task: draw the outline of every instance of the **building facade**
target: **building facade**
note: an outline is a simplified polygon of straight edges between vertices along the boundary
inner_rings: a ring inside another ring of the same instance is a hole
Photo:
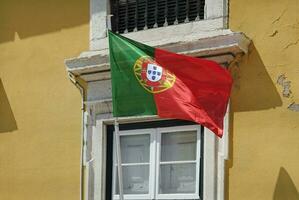
[[[205,200],[240,199],[299,199],[299,162],[297,158],[299,151],[299,91],[297,58],[299,28],[297,12],[299,5],[295,0],[285,1],[259,1],[249,2],[242,0],[156,1],[148,0],[133,1],[111,0],[37,2],[33,1],[24,4],[12,1],[0,3],[3,17],[0,26],[0,124],[1,160],[0,199],[74,199],[97,200],[119,199],[118,194],[114,134],[111,98],[111,90],[107,35],[109,29],[146,44],[179,53],[214,60],[230,70],[234,80],[230,104],[225,120],[225,136],[220,140],[206,128],[185,121],[175,120],[162,120],[154,116],[119,118],[120,127],[125,199],[201,199]],[[63,66],[64,59],[67,71]]]

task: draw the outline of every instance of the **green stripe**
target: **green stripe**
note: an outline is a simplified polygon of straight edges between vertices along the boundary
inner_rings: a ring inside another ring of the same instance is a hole
[[[126,116],[149,115],[154,115],[157,113],[153,95],[145,90],[138,81],[135,76],[133,69],[136,60],[142,56],[149,56],[154,57],[154,48],[141,44],[109,31],[109,47],[112,87],[113,109],[113,116]]]

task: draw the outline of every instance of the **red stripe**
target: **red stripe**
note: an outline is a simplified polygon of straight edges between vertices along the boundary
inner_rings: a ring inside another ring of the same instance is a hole
[[[156,49],[155,54],[155,59],[157,63],[177,76],[176,77],[176,81],[173,87],[161,93],[154,94],[158,115],[164,118],[173,118],[193,121],[207,127],[220,137],[223,135],[223,120],[226,110],[230,94],[232,83],[232,79],[228,71],[215,62],[206,60],[177,54],[165,51],[160,49]]]

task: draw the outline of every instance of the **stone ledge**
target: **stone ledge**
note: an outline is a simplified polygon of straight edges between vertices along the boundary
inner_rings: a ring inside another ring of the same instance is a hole
[[[173,42],[169,43],[164,39],[165,42],[155,46],[156,47],[168,50],[174,52],[188,55],[197,57],[201,57],[212,60],[224,65],[228,65],[233,62],[237,55],[243,54],[247,53],[250,41],[243,33],[233,32],[229,30],[219,30],[217,35],[214,31],[212,35],[207,32],[206,37],[202,38],[202,36],[196,39],[196,37],[192,35],[192,40],[182,40],[178,42]],[[79,57],[74,58],[66,59],[65,64],[67,68],[67,71],[87,82],[93,81],[110,79],[110,72],[108,53],[108,49],[104,49],[97,51],[90,51],[82,52]]]

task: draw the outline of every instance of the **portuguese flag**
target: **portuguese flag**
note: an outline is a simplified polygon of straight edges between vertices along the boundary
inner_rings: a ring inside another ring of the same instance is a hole
[[[200,124],[208,128],[221,138],[223,132],[223,121],[229,98],[232,85],[232,79],[228,71],[215,62],[198,58],[172,53],[161,49],[150,47],[109,31],[109,44],[110,62],[112,81],[113,114],[115,117],[128,116],[157,115],[162,118],[172,118],[192,121]]]

